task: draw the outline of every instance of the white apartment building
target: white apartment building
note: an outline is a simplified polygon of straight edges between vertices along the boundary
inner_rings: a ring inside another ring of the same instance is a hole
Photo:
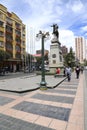
[[[79,61],[80,63],[84,63],[84,59],[87,59],[86,48],[86,39],[83,37],[76,37],[75,40],[75,51],[76,57]]]

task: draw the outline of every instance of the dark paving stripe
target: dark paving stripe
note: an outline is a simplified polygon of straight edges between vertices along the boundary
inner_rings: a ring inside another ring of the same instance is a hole
[[[5,116],[7,115],[0,114],[0,130],[54,130],[52,129],[38,125],[34,124],[35,123],[31,123],[24,121],[23,121],[19,119],[14,118],[10,116]]]
[[[66,90],[62,90],[54,89],[50,89],[52,90],[47,90],[47,92],[58,93],[64,94],[68,94],[75,95],[76,93],[76,91]]]
[[[68,85],[78,85],[78,83],[70,82],[63,82],[63,84]]]
[[[59,88],[70,89],[77,89],[77,87],[70,86],[66,85],[61,85],[57,87]]]
[[[73,104],[74,98],[73,97],[59,96],[50,95],[42,94],[36,93],[38,94],[36,94],[33,96],[31,97],[33,98],[41,100],[51,101],[56,102],[66,103]]]
[[[27,102],[25,101],[13,107],[14,109],[21,110],[22,111],[31,113],[40,115],[48,117],[57,119],[61,120],[68,121],[69,116],[70,112],[71,109],[67,108],[59,107],[52,106],[50,105],[46,105],[37,103]]]
[[[0,96],[0,105],[4,105],[8,103],[9,103],[15,99],[11,98]]]

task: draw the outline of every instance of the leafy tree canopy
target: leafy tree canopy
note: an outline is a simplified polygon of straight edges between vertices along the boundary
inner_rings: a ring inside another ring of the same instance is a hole
[[[69,53],[68,54],[64,56],[64,65],[67,66],[74,67],[75,65],[75,55],[71,46]]]

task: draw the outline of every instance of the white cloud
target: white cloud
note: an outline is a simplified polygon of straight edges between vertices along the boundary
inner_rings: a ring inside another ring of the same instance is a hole
[[[75,40],[74,42],[75,38],[74,33],[72,31],[68,30],[60,30],[59,33],[59,40],[61,43],[61,45],[65,45],[69,48],[73,46],[73,51],[75,48]]]
[[[79,0],[77,2],[76,0],[72,6],[72,10],[75,12],[79,12],[83,9],[83,5],[81,1]]]
[[[84,9],[84,6],[82,2],[80,1],[82,0],[74,0],[72,1],[73,0],[69,1],[66,5],[67,9],[74,11],[72,12],[77,14],[79,13],[82,13]]]
[[[81,28],[82,29],[80,30],[87,31],[87,26],[85,26]]]

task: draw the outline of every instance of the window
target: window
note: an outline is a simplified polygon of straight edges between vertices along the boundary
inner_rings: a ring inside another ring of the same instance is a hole
[[[4,36],[4,32],[0,31],[0,36]]]
[[[16,45],[15,49],[17,50],[15,51],[19,51],[20,53],[21,49],[20,47]]]
[[[1,21],[0,21],[0,26],[4,27],[3,26],[3,22]]]

